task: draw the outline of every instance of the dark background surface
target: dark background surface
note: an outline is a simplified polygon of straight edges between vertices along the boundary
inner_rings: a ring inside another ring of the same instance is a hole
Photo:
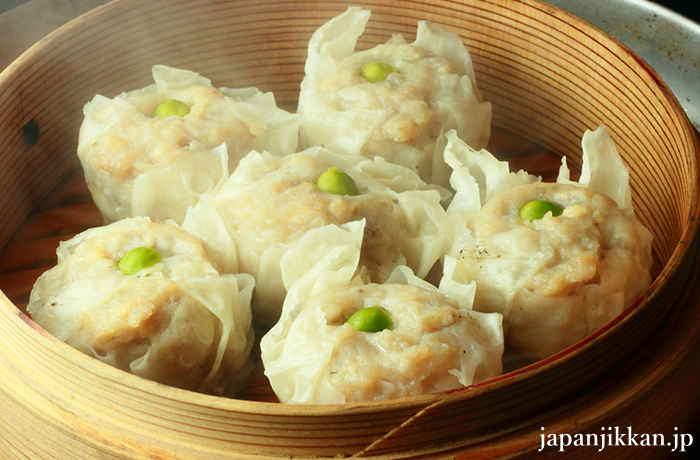
[[[21,4],[26,3],[27,0],[0,0],[0,13],[2,13],[9,10],[21,5]]]
[[[654,0],[654,3],[664,6],[700,24],[700,3],[696,0],[657,0],[659,1]]]

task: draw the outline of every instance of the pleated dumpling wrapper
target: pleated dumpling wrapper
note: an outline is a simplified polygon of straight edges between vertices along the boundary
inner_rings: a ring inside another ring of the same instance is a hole
[[[107,222],[135,216],[149,216],[153,221],[172,220],[180,225],[188,207],[197,203],[200,195],[221,185],[245,154],[254,149],[280,154],[297,149],[299,117],[277,108],[273,93],[264,93],[252,87],[236,89],[213,87],[210,80],[191,71],[156,65],[151,69],[155,84],[142,89],[123,93],[112,99],[97,94],[84,108],[84,117],[79,134],[78,156],[82,165],[88,187],[97,206]]]
[[[507,347],[526,362],[539,360],[557,353],[609,323],[645,291],[651,282],[652,252],[650,232],[636,218],[632,208],[628,172],[607,129],[602,125],[594,131],[586,131],[582,138],[583,166],[579,182],[571,181],[564,157],[556,183],[545,183],[523,171],[510,173],[506,162],[500,162],[487,151],[476,152],[452,134],[444,155],[454,169],[452,180],[456,194],[447,212],[456,222],[454,244],[444,261],[444,278],[462,282],[477,281],[474,310],[503,313]]]
[[[486,146],[490,135],[491,104],[484,101],[478,89],[470,55],[459,36],[427,21],[418,22],[416,40],[410,44],[398,33],[388,41],[370,49],[355,52],[355,46],[369,19],[370,11],[351,6],[347,11],[326,23],[314,33],[308,46],[308,55],[298,103],[298,113],[302,116],[301,137],[302,146],[321,146],[338,152],[368,156],[381,156],[391,162],[409,167],[427,182],[447,186],[451,169],[444,164],[442,153],[446,140],[443,134],[454,128],[463,140],[478,149]]]
[[[186,232],[173,223],[155,223],[143,217],[125,219],[106,226],[89,229],[60,244],[57,250],[58,263],[39,277],[31,292],[27,310],[35,322],[60,340],[105,363],[144,378],[179,388],[217,395],[234,395],[252,368],[249,358],[254,339],[250,307],[254,280],[249,274],[223,275],[221,262],[202,241]]]
[[[398,265],[384,284],[367,283],[357,273],[362,233],[354,230],[357,222],[339,226],[328,226],[318,231],[326,233],[323,247],[301,247],[288,252],[289,267],[311,253],[315,263],[290,286],[280,320],[260,341],[264,372],[281,403],[300,404],[333,404],[382,400],[434,393],[465,387],[500,375],[502,371],[503,336],[501,315],[480,313],[471,310],[475,284],[462,285],[452,282],[451,291],[443,292],[414,275],[408,267]]]
[[[217,193],[203,195],[201,201],[187,213],[182,227],[200,237],[221,254],[227,271],[249,273],[256,279],[253,306],[254,322],[266,325],[273,325],[279,317],[287,287],[283,284],[280,262],[283,255],[309,231],[326,225],[339,224],[366,219],[361,262],[374,282],[384,282],[396,265],[407,265],[421,277],[426,276],[448,247],[444,232],[446,214],[440,203],[444,196],[437,189],[428,186],[407,168],[386,162],[381,158],[370,159],[359,156],[338,154],[319,147],[314,147],[298,153],[279,156],[251,151]],[[353,188],[346,190],[332,188],[338,184]]]

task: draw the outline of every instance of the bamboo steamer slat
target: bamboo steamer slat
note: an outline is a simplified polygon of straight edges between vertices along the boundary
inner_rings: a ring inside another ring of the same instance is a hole
[[[274,403],[262,377],[245,389],[242,399],[224,399],[178,390],[138,378],[90,359],[48,335],[22,312],[32,283],[54,261],[57,242],[101,222],[82,180],[75,152],[83,105],[97,93],[110,96],[149,84],[151,65],[159,63],[198,71],[220,86],[254,86],[275,92],[279,105],[294,110],[309,37],[319,26],[348,7],[346,2],[157,0],[116,0],[69,23],[33,47],[0,75],[0,184],[0,248],[0,407],[0,458],[65,459],[202,459],[357,456],[375,458],[421,458],[455,456],[461,458],[562,458],[556,448],[538,452],[543,426],[547,433],[599,433],[602,426],[632,426],[638,434],[692,430],[700,407],[699,337],[700,319],[698,277],[698,141],[690,123],[670,91],[644,62],[600,31],[554,7],[532,0],[355,1],[374,13],[358,47],[367,48],[399,32],[412,40],[417,20],[434,20],[459,34],[472,53],[480,90],[494,106],[494,138],[490,147],[512,159],[512,164],[553,178],[559,165],[551,151],[581,166],[580,135],[602,123],[609,127],[624,161],[630,166],[634,205],[640,219],[654,234],[654,251],[661,267],[650,290],[610,325],[554,357],[476,386],[448,393],[376,403],[299,407]],[[594,454],[607,458],[660,458],[671,450],[611,448]],[[590,458],[591,448],[568,449],[569,458]]]

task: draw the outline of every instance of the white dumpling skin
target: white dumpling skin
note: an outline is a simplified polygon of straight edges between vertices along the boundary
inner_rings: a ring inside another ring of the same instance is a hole
[[[384,282],[397,265],[407,265],[424,278],[446,250],[444,231],[446,215],[441,203],[443,196],[438,189],[428,186],[414,173],[407,168],[386,162],[382,159],[339,154],[316,146],[298,153],[281,156],[252,152],[242,160],[238,168],[216,194],[206,194],[187,214],[182,227],[204,240],[221,255],[227,271],[249,273],[257,280],[253,301],[254,321],[272,326],[279,317],[288,285],[283,281],[281,260],[289,250],[297,245],[313,230],[329,225],[338,225],[362,221],[363,245],[361,262],[374,282]],[[318,189],[317,179],[332,166],[351,176],[360,193],[355,196],[334,194]]]
[[[367,283],[354,271],[360,255],[356,239],[339,237],[337,245],[326,246],[327,254],[291,286],[280,320],[261,340],[262,357],[266,375],[280,401],[289,404],[336,404],[375,401],[434,393],[462,388],[500,375],[502,370],[503,336],[501,315],[476,312],[470,309],[475,285],[450,284],[446,293],[416,277],[408,267],[397,267],[385,284]],[[391,315],[392,327],[378,332],[359,332],[345,322],[356,310],[377,305]]]
[[[299,118],[276,107],[273,94],[261,92],[255,88],[214,88],[209,79],[191,71],[156,65],[151,69],[155,83],[145,88],[123,93],[111,99],[98,95],[85,105],[77,152],[93,200],[107,222],[135,216],[147,216],[156,221],[170,220],[181,223],[188,207],[196,204],[201,194],[218,188],[246,153],[254,149],[265,149],[277,154],[297,147]],[[164,118],[154,117],[154,111],[159,104],[171,99],[183,102],[191,109],[185,116],[172,115]]]
[[[217,395],[234,395],[244,382],[251,368],[250,357],[254,336],[250,306],[254,280],[248,275],[223,275],[221,262],[204,243],[172,223],[158,223],[140,217],[121,220],[107,226],[90,229],[59,245],[57,265],[40,276],[32,289],[27,309],[33,320],[58,339],[88,355],[115,367],[147,379],[179,388]],[[162,256],[159,262],[134,274],[125,274],[118,268],[119,261],[128,251],[137,247],[153,248]]]
[[[355,46],[369,19],[369,11],[351,6],[346,12],[329,21],[316,31],[309,42],[307,60],[299,98],[298,111],[302,118],[301,139],[302,147],[321,146],[338,152],[368,156],[381,156],[387,160],[410,168],[427,182],[447,186],[450,171],[441,157],[446,141],[444,134],[454,128],[463,140],[476,148],[485,147],[490,135],[491,105],[483,100],[477,86],[471,58],[460,37],[431,22],[423,21],[418,22],[416,41],[409,44],[399,35],[368,50],[356,51]],[[396,69],[383,81],[369,82],[360,75],[363,65],[376,62],[391,64]]]
[[[545,183],[523,172],[511,173],[486,151],[476,152],[453,136],[446,152],[450,163],[455,169],[452,179],[457,191],[448,211],[455,225],[452,229],[453,245],[445,257],[443,281],[477,282],[474,310],[503,313],[507,348],[525,362],[533,362],[558,353],[609,323],[646,291],[651,282],[652,254],[652,234],[636,219],[631,205],[628,174],[605,127],[584,133],[582,141],[585,167],[581,182],[571,181],[564,160],[557,183]],[[551,202],[563,207],[562,215],[554,216],[551,212],[531,222],[520,217],[520,209],[527,203],[535,200]]]

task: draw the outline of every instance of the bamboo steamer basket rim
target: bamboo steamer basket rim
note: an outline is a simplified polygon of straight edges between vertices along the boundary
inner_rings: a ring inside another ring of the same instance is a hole
[[[290,20],[291,26],[303,23],[308,34],[351,4],[365,7],[372,11],[370,26],[377,16],[383,21],[395,17],[405,29],[388,31],[410,35],[419,19],[433,20],[454,31],[465,18],[467,9],[479,12],[484,22],[498,10],[509,27],[532,27],[537,32],[549,31],[555,25],[580,34],[588,41],[586,46],[602,48],[609,53],[604,58],[628,65],[631,80],[640,79],[668,111],[667,123],[678,131],[679,141],[688,148],[683,155],[686,184],[673,184],[685,187],[685,215],[679,216],[678,223],[682,228],[672,251],[667,251],[662,269],[644,296],[638,299],[610,324],[556,355],[491,380],[450,392],[368,403],[351,403],[339,405],[297,406],[273,403],[220,398],[177,389],[139,378],[87,357],[46,333],[3,295],[1,309],[4,316],[12,316],[0,330],[13,326],[25,340],[31,340],[36,350],[50,351],[56,360],[55,369],[43,369],[33,377],[50,379],[63,369],[74,369],[77,380],[89,375],[98,379],[99,389],[81,387],[82,391],[118,400],[131,398],[154,405],[172,405],[171,410],[187,424],[213,414],[219,419],[234,414],[233,423],[239,423],[242,416],[254,416],[263,426],[274,419],[281,425],[288,417],[301,424],[293,426],[295,430],[317,419],[327,422],[337,421],[336,434],[350,420],[351,424],[399,419],[410,421],[435,407],[449,415],[451,405],[471,407],[469,401],[480,398],[489,401],[489,394],[508,394],[512,388],[565,372],[557,369],[586,368],[586,355],[591,349],[622,341],[619,337],[636,317],[656,308],[656,301],[670,291],[677,297],[682,295],[673,287],[688,280],[685,272],[694,259],[698,229],[700,182],[698,178],[698,158],[700,149],[695,131],[673,93],[648,65],[626,47],[593,26],[560,9],[536,0],[494,0],[454,2],[443,0],[429,3],[388,1],[328,2],[324,7],[310,10],[313,17]],[[42,65],[59,65],[59,60],[51,55],[91,30],[99,34],[102,23],[131,9],[139,10],[147,2],[136,0],[115,0],[89,12],[55,31],[31,48],[0,74],[0,89],[21,87],[20,76],[36,77],[47,71]],[[489,24],[493,37],[468,37],[467,43],[477,68],[477,83],[482,92],[497,99],[502,88],[493,88],[480,76],[489,75],[480,53],[488,53],[489,38],[497,42],[502,36],[501,23]],[[165,5],[163,17],[147,9],[145,17],[157,25],[160,34],[169,14],[186,4],[226,9],[226,2],[180,2],[151,2],[155,5]],[[291,11],[296,7],[309,7],[314,2],[291,1],[261,2],[256,6]],[[409,450],[432,449],[427,442],[407,446]],[[376,30],[370,28],[365,33],[369,42],[375,41]],[[330,448],[331,455],[346,455],[345,447],[337,447],[337,452]],[[569,44],[562,43],[561,59],[565,60]],[[457,434],[442,442],[463,442]],[[258,448],[265,454],[277,455],[277,451]],[[508,115],[504,115],[497,123],[508,124]],[[511,65],[532,66],[534,60]],[[76,41],[77,53],[82,51],[83,42]],[[130,83],[150,77],[147,72]],[[485,427],[476,425],[475,432],[483,433]],[[277,83],[272,79],[267,84],[273,90]],[[9,349],[0,342],[0,354]],[[301,454],[314,453],[314,445]],[[22,217],[16,217],[13,222],[15,229]],[[29,210],[19,210],[17,214],[23,217]],[[6,104],[0,93],[0,107]],[[134,410],[128,410],[127,418],[134,415]],[[125,390],[123,398],[114,395]],[[137,70],[148,69],[153,62]],[[323,456],[328,450],[318,450]]]

